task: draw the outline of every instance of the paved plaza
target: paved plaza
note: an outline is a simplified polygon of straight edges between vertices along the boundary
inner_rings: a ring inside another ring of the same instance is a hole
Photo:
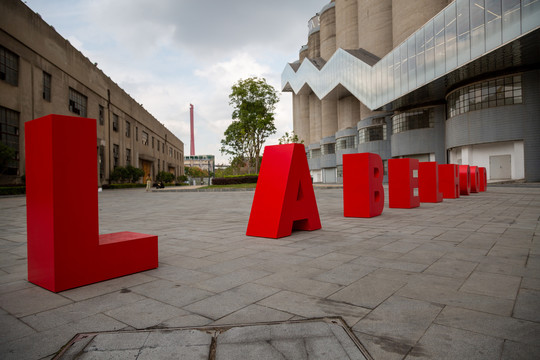
[[[146,192],[142,189],[104,191],[99,194],[100,233],[135,231],[159,236],[159,268],[55,294],[27,282],[25,197],[0,197],[0,359],[50,359],[78,333],[93,338],[68,350],[90,358],[142,358],[150,351],[161,351],[156,358],[166,358],[182,347],[195,359],[263,358],[258,351],[264,346],[283,350],[264,356],[269,359],[319,358],[324,359],[365,358],[343,340],[359,341],[374,359],[540,359],[540,187],[525,185],[490,186],[487,192],[433,204],[423,203],[417,209],[385,209],[381,216],[369,219],[343,217],[341,188],[316,188],[315,192],[323,229],[310,232],[299,231],[286,238],[270,239],[245,236],[254,191],[214,192]],[[334,327],[336,318],[344,321],[352,336],[346,337]],[[258,339],[260,348],[247,341],[253,338]],[[276,340],[271,334],[287,334]]]

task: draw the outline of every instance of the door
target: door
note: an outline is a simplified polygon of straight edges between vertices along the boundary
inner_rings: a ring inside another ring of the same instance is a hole
[[[496,156],[490,156],[490,180],[507,179],[511,179],[511,155],[500,155]]]

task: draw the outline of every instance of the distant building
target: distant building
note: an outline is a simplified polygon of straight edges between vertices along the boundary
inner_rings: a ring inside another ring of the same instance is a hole
[[[540,182],[540,1],[476,0],[336,0],[330,2],[308,22],[307,44],[301,47],[298,60],[286,66],[282,76],[282,90],[293,92],[293,130],[305,144],[311,173],[315,182],[342,183],[342,154],[370,152],[380,154],[386,167],[388,159],[405,157],[442,163],[468,164],[487,167],[488,180],[517,179]]]
[[[207,170],[210,173],[215,173],[215,155],[194,155],[190,156],[184,156],[184,163],[186,167],[197,167],[203,170]]]
[[[99,178],[98,184],[107,183],[110,174],[115,167],[131,165],[143,169],[153,180],[159,171],[168,171],[179,177],[184,171],[184,144],[163,125],[60,35],[22,2],[18,0],[1,0],[0,5],[0,142],[15,149],[17,157],[0,176],[0,183],[17,183],[25,173],[24,122],[53,113],[92,118],[96,119],[96,148]]]

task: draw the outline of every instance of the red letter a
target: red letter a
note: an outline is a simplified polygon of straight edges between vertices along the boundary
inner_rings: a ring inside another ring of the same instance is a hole
[[[293,229],[304,230],[316,230],[321,228],[318,210],[309,171],[304,144],[286,144],[265,147],[261,169],[259,175],[246,234],[248,236],[254,236],[274,238],[278,238],[290,235]]]

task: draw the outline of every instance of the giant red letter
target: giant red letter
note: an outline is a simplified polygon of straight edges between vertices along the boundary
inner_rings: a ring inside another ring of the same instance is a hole
[[[459,166],[454,164],[438,164],[439,176],[439,187],[443,194],[443,199],[452,199],[459,198],[460,194],[459,170]]]
[[[368,153],[361,153],[357,154],[343,154],[343,188],[344,216],[349,217],[373,217],[381,214],[384,206],[383,171],[383,164],[381,158],[378,154]]]
[[[419,162],[419,192],[420,202],[426,202],[437,203],[443,201],[443,194],[439,190],[439,181],[438,166],[437,162]]]
[[[460,190],[460,195],[470,195],[471,189],[471,185],[470,166],[468,165],[459,165]]]
[[[290,235],[293,229],[304,230],[316,230],[321,228],[320,220],[307,160],[305,153],[305,148],[303,144],[286,144],[265,147],[262,164],[253,201],[249,220],[246,235],[273,238],[278,238]]]
[[[419,161],[416,159],[405,158],[403,159],[388,159],[389,199],[389,208],[412,208],[420,206],[420,201],[418,191],[418,175]]]
[[[479,168],[476,166],[470,166],[470,175],[471,189],[471,193],[478,193],[480,190],[480,179]]]
[[[26,157],[28,281],[54,292],[60,291],[158,267],[158,253],[157,236],[127,232],[99,235],[97,177],[96,136],[96,120],[70,116],[50,115],[25,123],[25,135]]]
[[[481,192],[485,192],[487,188],[487,177],[486,168],[484,167],[480,167],[478,168],[479,172],[480,186],[479,191]]]

